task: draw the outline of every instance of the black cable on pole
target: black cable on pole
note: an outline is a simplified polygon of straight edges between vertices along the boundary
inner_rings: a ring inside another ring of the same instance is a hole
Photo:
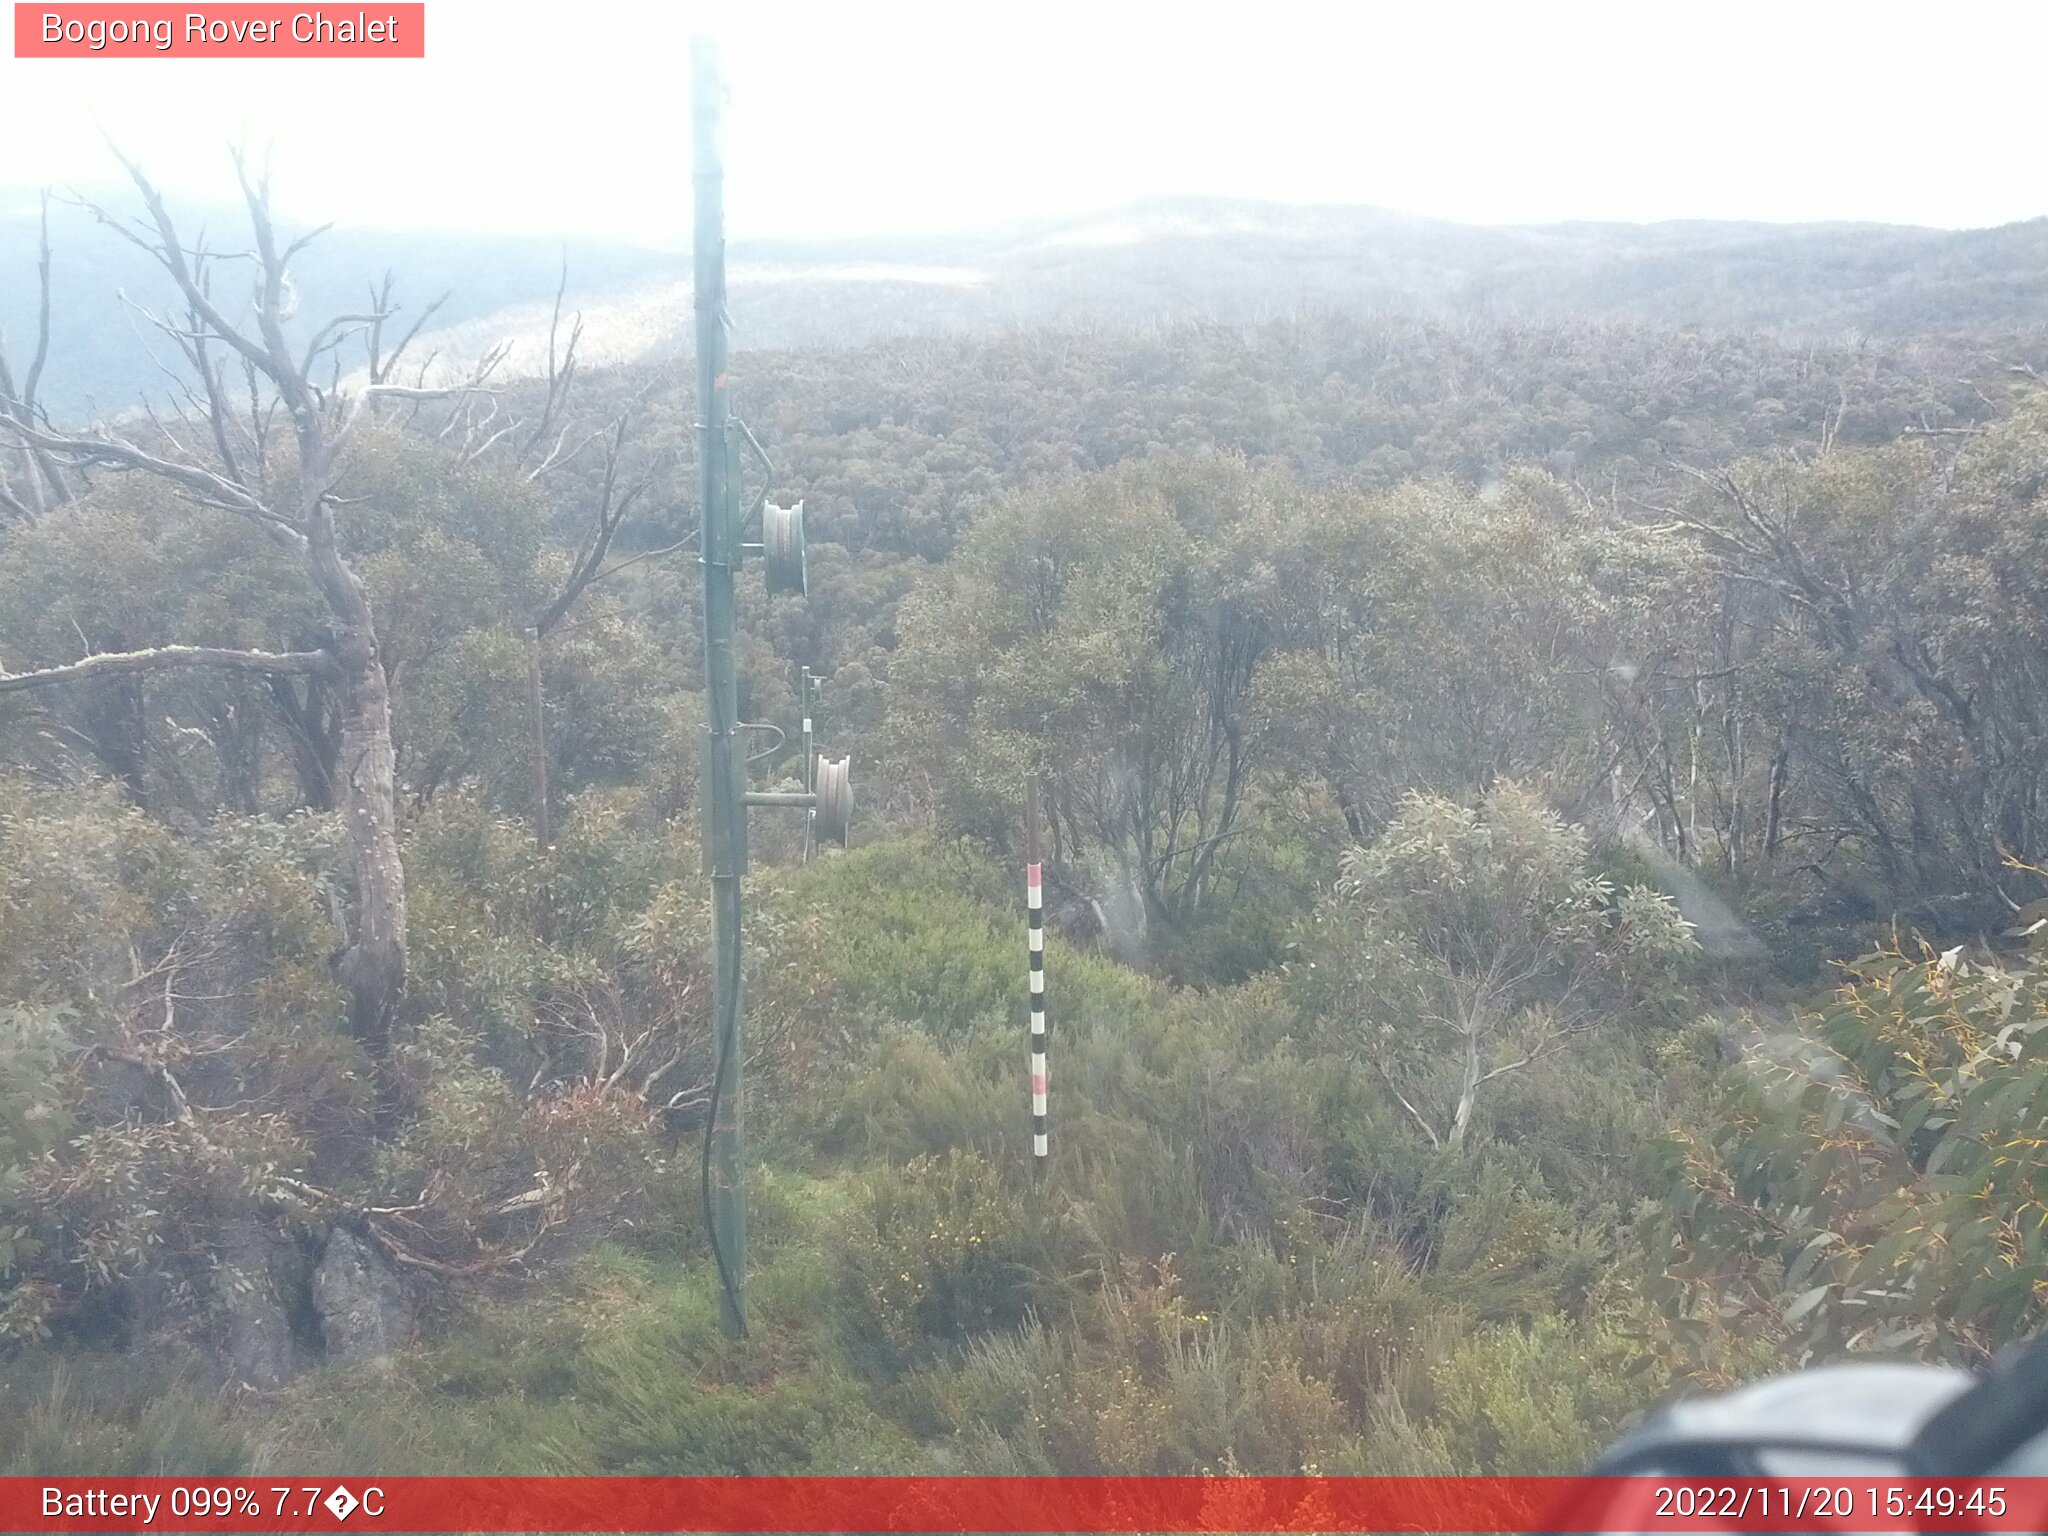
[[[738,1284],[724,1249],[713,1210],[711,1169],[713,1145],[728,1064],[731,1018],[722,1014],[714,1023],[714,1072],[701,1146],[700,1189],[707,1236],[723,1293],[735,1316],[740,1337],[747,1337],[747,1326],[740,1300]],[[738,999],[735,987],[726,1007]]]

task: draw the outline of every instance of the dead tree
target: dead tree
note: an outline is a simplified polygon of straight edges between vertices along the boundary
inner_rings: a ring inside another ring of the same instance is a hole
[[[18,382],[5,355],[4,336],[0,336],[0,420],[32,425],[40,419],[38,393],[50,346],[51,256],[48,229],[48,194],[42,200],[38,256],[38,320],[35,345],[23,376]],[[17,440],[9,454],[0,455],[0,512],[24,522],[37,520],[52,503],[68,502],[72,490],[49,454]]]
[[[384,1059],[407,968],[406,886],[398,839],[390,690],[369,597],[337,532],[342,457],[354,431],[386,401],[416,401],[482,393],[481,374],[453,388],[400,383],[395,370],[436,305],[428,306],[393,345],[389,335],[397,316],[388,278],[364,310],[327,319],[296,346],[286,331],[297,301],[289,264],[322,230],[281,244],[272,218],[267,177],[253,176],[238,154],[234,162],[254,242],[250,251],[219,251],[181,236],[161,194],[135,163],[121,156],[146,212],[133,222],[88,205],[95,218],[150,256],[175,286],[176,308],[142,315],[179,355],[175,401],[167,414],[148,407],[129,424],[98,423],[85,433],[58,430],[36,404],[33,391],[49,344],[46,302],[34,363],[20,388],[0,372],[0,439],[28,466],[4,508],[17,517],[36,517],[76,481],[95,472],[136,473],[167,483],[192,505],[239,518],[297,557],[326,610],[326,632],[314,649],[271,652],[182,645],[87,656],[75,662],[11,675],[0,666],[0,693],[58,686],[93,677],[209,666],[267,675],[276,687],[303,678],[325,691],[336,741],[331,802],[343,820],[355,888],[337,963],[354,1033],[374,1059]],[[248,317],[219,297],[229,273],[255,274]],[[362,363],[344,372],[342,354],[359,346]]]
[[[538,415],[530,427],[507,426],[483,441],[486,448],[502,445],[528,484],[538,483],[569,467],[594,447],[601,455],[601,470],[589,524],[560,588],[534,614],[524,630],[528,659],[529,752],[534,835],[537,852],[544,858],[552,848],[543,685],[544,649],[549,638],[588,590],[631,566],[679,551],[692,537],[613,561],[611,549],[635,505],[645,496],[667,466],[660,458],[629,469],[630,449],[640,410],[659,379],[649,381],[611,421],[597,426],[578,424],[568,413],[573,386],[580,373],[581,316],[572,317],[563,335],[567,271],[565,263],[552,309],[543,395]],[[539,929],[543,941],[550,937],[550,894],[544,883],[540,893]]]

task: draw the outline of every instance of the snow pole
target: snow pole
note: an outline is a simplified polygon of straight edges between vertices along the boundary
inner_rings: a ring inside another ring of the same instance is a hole
[[[1034,1174],[1043,1176],[1049,1159],[1048,1110],[1047,1023],[1045,996],[1042,869],[1039,842],[1039,780],[1034,776],[1028,784],[1026,816],[1026,901],[1027,911],[1032,1147]]]

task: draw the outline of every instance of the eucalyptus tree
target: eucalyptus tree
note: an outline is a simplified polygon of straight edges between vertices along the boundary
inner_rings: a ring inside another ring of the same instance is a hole
[[[1695,541],[1720,595],[1712,652],[1699,661],[1727,745],[1702,761],[1694,790],[1724,847],[1748,850],[1747,867],[1803,871],[1842,909],[1870,916],[1907,911],[1945,931],[1994,919],[2038,894],[2038,867],[2048,860],[2048,715],[2042,711],[2048,659],[2039,595],[2047,558],[2048,405],[2023,397],[2007,419],[1948,438],[1916,437],[1881,447],[1790,453],[1696,473],[1693,495],[1659,511]]]
[[[144,252],[170,281],[169,307],[139,312],[177,357],[171,401],[79,432],[56,425],[35,400],[36,365],[0,404],[0,435],[17,450],[7,507],[23,521],[58,515],[54,503],[78,498],[106,474],[144,477],[173,490],[190,516],[226,515],[261,536],[317,597],[322,630],[311,643],[274,648],[174,642],[94,654],[17,673],[0,672],[0,694],[206,668],[320,689],[332,708],[333,800],[345,831],[354,889],[338,964],[353,1032],[374,1057],[385,1056],[407,966],[406,890],[398,836],[390,679],[368,588],[349,552],[345,455],[351,441],[391,403],[446,399],[479,392],[490,358],[466,384],[447,387],[400,375],[410,345],[436,306],[426,306],[401,334],[390,278],[372,288],[367,307],[312,324],[299,320],[291,263],[321,231],[283,239],[273,218],[268,183],[237,156],[235,165],[251,237],[248,248],[220,249],[183,233],[160,192],[132,160],[122,160],[144,208],[132,221],[95,206],[99,223]],[[50,347],[46,303],[34,355],[39,365]]]
[[[1045,776],[1056,859],[1070,869],[1101,866],[1091,879],[1119,887],[1091,894],[1130,901],[1133,921],[1181,930],[1200,919],[1215,889],[1219,854],[1238,833],[1264,752],[1264,735],[1251,707],[1251,683],[1269,647],[1251,586],[1281,483],[1220,455],[1151,463],[1110,474],[1064,480],[1007,500],[984,517],[951,560],[904,606],[890,729],[907,771],[931,776],[934,795],[955,823],[997,837],[1012,826],[1026,777]]]
[[[1319,912],[1300,973],[1321,1014],[1339,1020],[1432,1147],[1457,1149],[1470,1134],[1480,1097],[1488,1085],[1586,1041],[1599,1029],[1628,1021],[1665,990],[1697,943],[1674,905],[1663,894],[1639,885],[1616,886],[1593,866],[1590,838],[1520,786],[1504,783],[1471,805],[1428,793],[1410,795],[1379,838],[1346,854],[1333,899]]]

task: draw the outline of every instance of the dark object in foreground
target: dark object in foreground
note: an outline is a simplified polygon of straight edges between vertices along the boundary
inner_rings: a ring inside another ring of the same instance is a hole
[[[1981,1377],[1953,1367],[1894,1363],[1845,1363],[1811,1369],[1713,1397],[1672,1404],[1612,1447],[1587,1470],[1594,1475],[1665,1475],[1689,1477],[1768,1477],[1901,1476],[1934,1478],[2048,1474],[2048,1336],[2011,1348]]]

